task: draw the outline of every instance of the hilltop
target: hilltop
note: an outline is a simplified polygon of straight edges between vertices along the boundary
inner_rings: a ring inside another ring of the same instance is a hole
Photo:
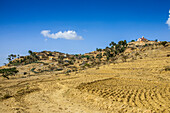
[[[124,62],[129,59],[136,59],[137,55],[138,57],[140,56],[138,52],[143,51],[147,48],[151,48],[155,49],[159,46],[161,46],[162,42],[150,41],[138,41],[134,42],[134,41],[127,43],[125,39],[124,41],[120,41],[116,44],[117,43],[112,42],[108,45],[111,47],[107,47],[103,49],[99,48],[96,48],[96,51],[88,52],[90,53],[80,54],[67,54],[59,52],[53,51],[55,52],[47,51],[37,52],[33,52],[30,50],[28,51],[30,55],[26,56],[21,56],[12,54],[8,56],[9,63],[2,67],[0,68],[6,68],[15,67],[19,70],[19,74],[18,72],[17,75],[22,76],[31,76],[35,74],[38,74],[46,72],[53,72],[57,74],[62,74],[60,73],[68,74],[71,72],[77,72],[85,69],[90,68],[101,65],[104,65],[109,63]],[[170,45],[167,41],[166,46]]]

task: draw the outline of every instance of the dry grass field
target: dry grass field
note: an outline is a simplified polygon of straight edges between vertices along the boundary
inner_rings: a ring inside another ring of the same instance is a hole
[[[126,112],[131,113],[170,113],[170,71],[168,70],[170,65],[170,57],[166,56],[170,53],[170,47],[161,47],[157,49],[149,49],[141,53],[142,58],[138,58],[135,60],[127,59],[127,62],[118,62],[114,64],[110,64],[102,65],[98,68],[91,68],[81,71],[77,73],[73,71],[70,75],[60,74],[56,74],[52,72],[39,74],[37,75],[24,78],[20,78],[7,80],[1,78],[0,81],[0,113],[67,113],[122,113]]]

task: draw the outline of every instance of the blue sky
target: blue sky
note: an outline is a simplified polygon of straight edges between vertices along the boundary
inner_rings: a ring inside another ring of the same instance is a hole
[[[94,50],[97,48],[103,48],[109,45],[111,41],[117,42],[120,40],[125,40],[129,41],[144,36],[150,40],[154,40],[156,39],[170,41],[170,31],[167,24],[165,24],[168,19],[168,14],[170,7],[170,0],[0,0],[0,65],[3,65],[3,63],[7,62],[6,58],[11,53],[15,54],[26,55],[28,54],[28,50],[37,51],[49,50],[52,51],[58,51],[72,54],[89,52]],[[55,39],[54,38],[44,37],[40,32],[44,30],[50,30],[50,33],[54,33],[71,31],[75,31],[77,36],[81,36],[84,40],[68,40],[63,38],[59,38]]]

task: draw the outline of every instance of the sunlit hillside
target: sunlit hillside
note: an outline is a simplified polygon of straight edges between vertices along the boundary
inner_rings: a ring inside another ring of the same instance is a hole
[[[5,112],[11,113],[14,112],[22,112],[39,113],[43,112],[56,113],[56,112],[63,113],[74,112],[93,113],[120,112],[118,113],[126,112],[131,113],[135,112],[140,113],[147,112],[156,113],[154,112],[166,113],[170,113],[170,46],[165,47],[161,45],[155,46],[148,46],[140,48],[125,50],[124,53],[116,56],[117,58],[112,62],[107,62],[104,64],[102,63],[93,67],[85,68],[78,71],[67,73],[56,73],[56,71],[37,73],[32,72],[32,74],[28,75],[26,74],[13,76],[8,79],[1,77],[0,88],[0,95],[1,99],[0,106],[0,112],[4,113]],[[36,64],[30,64],[18,67],[16,68],[20,70],[24,70],[31,69],[29,66],[33,65],[34,68],[38,68]],[[125,58],[122,56],[128,56]]]

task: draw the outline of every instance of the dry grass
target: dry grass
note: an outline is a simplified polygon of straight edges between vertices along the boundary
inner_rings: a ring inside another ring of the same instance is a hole
[[[42,112],[57,113],[79,112],[86,113],[121,113],[126,112],[130,113],[139,112],[141,113],[146,112],[170,113],[170,73],[169,68],[170,58],[166,55],[170,53],[170,47],[162,48],[155,49],[147,49],[143,52],[139,51],[140,57],[135,58],[136,60],[131,61],[129,57],[126,62],[118,61],[114,64],[101,65],[98,69],[96,67],[80,71],[79,73],[75,72],[70,73],[69,76],[65,76],[65,74],[57,74],[53,72],[48,72],[37,75],[24,78],[13,79],[7,80],[1,80],[0,85],[0,95],[5,98],[7,98],[0,102],[0,112],[4,112],[8,113],[15,112],[42,113]],[[31,65],[27,65],[29,66],[22,67],[23,73],[25,69],[32,69]],[[10,94],[5,96],[6,92],[10,92]]]

